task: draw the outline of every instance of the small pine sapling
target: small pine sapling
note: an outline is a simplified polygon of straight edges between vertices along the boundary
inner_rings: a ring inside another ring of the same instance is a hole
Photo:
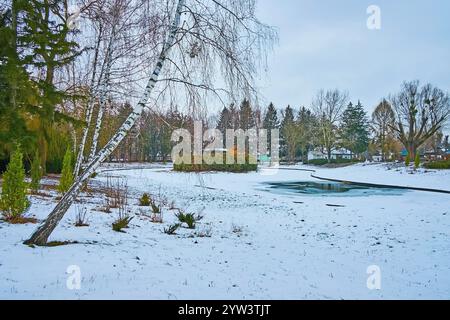
[[[12,223],[17,223],[22,219],[24,213],[30,204],[29,200],[27,198],[27,184],[25,181],[25,171],[23,163],[23,155],[18,144],[16,148],[12,154],[6,171],[3,176],[2,194],[0,200],[0,209],[2,210],[4,219]]]
[[[409,167],[411,162],[411,158],[409,152],[406,157],[405,162],[406,167]]]
[[[421,162],[420,155],[419,151],[416,155],[415,159],[415,163],[414,163],[416,171],[420,166],[420,162]]]

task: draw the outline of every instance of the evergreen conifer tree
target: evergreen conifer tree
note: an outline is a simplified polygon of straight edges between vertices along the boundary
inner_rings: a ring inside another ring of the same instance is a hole
[[[418,151],[416,152],[415,161],[415,169],[418,169],[420,166],[420,152]]]
[[[226,132],[226,130],[231,129],[233,129],[232,120],[231,114],[229,109],[226,106],[221,112],[217,127],[217,129],[221,131],[224,136],[225,136]]]
[[[21,217],[30,204],[26,196],[27,192],[27,185],[25,181],[25,171],[23,163],[23,155],[19,145],[17,145],[15,150],[12,154],[6,171],[3,176],[2,192],[0,202],[0,207],[6,220],[14,221],[13,220]]]
[[[406,167],[409,167],[411,163],[411,157],[409,153],[408,153],[406,157],[405,162]]]
[[[341,130],[340,129],[342,143],[340,144],[352,152],[352,154],[360,154],[368,149],[369,139],[369,127],[367,115],[363,107],[359,101],[357,105],[350,103],[344,112],[342,117]]]
[[[73,172],[72,155],[72,151],[70,147],[68,147],[65,154],[64,158],[63,163],[62,173],[58,188],[58,191],[63,194],[68,191],[71,186],[72,186],[74,178],[73,177]]]
[[[277,111],[273,103],[270,103],[270,104],[266,112],[263,122],[263,128],[267,130],[268,145],[268,149],[270,153],[271,152],[271,148],[272,130],[281,128],[280,127],[280,123],[278,118]]]
[[[293,110],[289,105],[285,110],[283,114],[283,119],[280,126],[280,148],[281,156],[285,157],[288,153],[288,146],[287,146],[290,134],[292,132],[295,125],[295,121],[294,112]]]
[[[256,121],[254,111],[253,111],[249,100],[245,99],[242,103],[239,112],[240,125],[240,129],[246,131],[250,129],[252,129],[256,127]]]

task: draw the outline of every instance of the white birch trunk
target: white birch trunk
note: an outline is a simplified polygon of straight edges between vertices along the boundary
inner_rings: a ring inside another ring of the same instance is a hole
[[[99,109],[97,117],[96,124],[94,131],[90,153],[88,160],[88,163],[92,161],[97,151],[98,142],[103,119],[104,111],[105,111],[108,89],[112,64],[112,60],[113,46],[115,40],[116,34],[116,26],[114,23],[112,30],[107,49],[105,60],[105,76],[101,84],[99,92]]]
[[[96,45],[93,68],[93,73],[91,81],[90,91],[89,96],[89,100],[87,105],[85,118],[86,126],[83,130],[83,132],[78,150],[77,160],[75,165],[74,172],[74,178],[78,177],[82,164],[84,160],[84,152],[88,134],[90,125],[91,124],[94,105],[95,100],[96,90],[94,89],[95,85],[95,80],[97,71],[98,55],[101,39],[101,28],[99,34],[98,41]]]
[[[184,6],[185,0],[179,0],[177,6],[175,16],[169,31],[169,33],[157,62],[156,66],[149,80],[143,95],[140,101],[126,120],[113,137],[107,144],[95,157],[87,166],[85,171],[80,175],[72,186],[49,215],[46,220],[42,223],[28,240],[23,243],[28,245],[46,245],[49,237],[78,195],[82,186],[90,177],[107,157],[112,153],[126,136],[130,130],[146,109],[146,104],[157,82],[167,56],[174,44],[176,35],[179,29],[181,18],[182,10]]]

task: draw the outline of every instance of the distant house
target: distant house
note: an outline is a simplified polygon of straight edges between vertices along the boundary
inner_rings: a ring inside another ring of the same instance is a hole
[[[408,152],[405,148],[403,150],[402,148],[401,154],[400,152],[401,157],[405,158],[406,156],[407,158]]]
[[[382,155],[377,153],[378,154],[372,155],[372,161],[377,162],[382,162],[383,160],[383,159]]]
[[[334,160],[342,159],[351,160],[354,155],[352,152],[344,148],[340,148],[336,149],[333,149],[331,153],[331,159]],[[315,160],[328,159],[327,153],[322,151],[321,149],[314,149],[314,150],[308,152],[308,161]]]
[[[450,149],[440,148],[436,150],[428,150],[424,153],[424,157],[426,160],[433,161],[446,160],[450,159]]]

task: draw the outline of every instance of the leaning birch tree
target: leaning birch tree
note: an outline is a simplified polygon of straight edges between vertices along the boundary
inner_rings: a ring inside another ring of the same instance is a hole
[[[49,237],[78,195],[83,185],[124,139],[143,114],[163,100],[167,102],[182,101],[190,106],[199,106],[201,101],[207,101],[207,96],[213,96],[220,100],[247,97],[257,93],[253,85],[254,78],[258,69],[264,63],[267,52],[276,38],[276,32],[270,27],[263,24],[255,17],[256,7],[256,0],[237,1],[233,0],[177,0],[170,28],[165,31],[166,37],[142,96],[129,116],[109,141],[86,166],[83,172],[45,220],[25,243],[29,245],[46,245]],[[223,87],[216,87],[214,83],[221,83]]]

